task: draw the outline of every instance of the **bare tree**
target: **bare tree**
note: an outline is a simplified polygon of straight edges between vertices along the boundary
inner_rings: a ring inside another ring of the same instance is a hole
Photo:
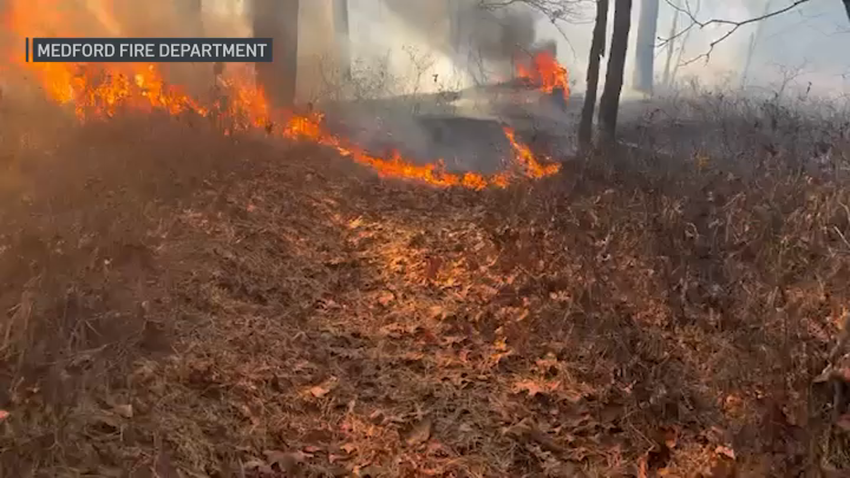
[[[636,90],[651,94],[653,90],[654,76],[654,63],[659,6],[659,0],[642,0],[640,12],[635,50],[635,64],[633,85]]]
[[[253,32],[255,37],[272,38],[276,47],[273,52],[273,63],[256,63],[257,80],[258,86],[263,89],[273,106],[281,108],[291,107],[295,102],[296,85],[299,19],[299,0],[252,0]]]
[[[478,0],[479,7],[490,9],[523,4],[536,10],[544,15],[553,23],[563,21],[580,18],[583,11],[583,5],[589,0]]]
[[[350,31],[349,4],[348,0],[334,0],[334,13],[336,40],[336,47],[340,54],[341,72],[344,79],[351,79],[351,44]]]
[[[599,107],[599,118],[603,140],[611,141],[615,138],[620,96],[622,89],[631,18],[632,0],[616,0],[613,22],[613,28],[610,52],[608,59],[605,83]]]
[[[763,28],[764,22],[759,22],[756,30],[751,36],[744,67],[741,76],[741,87],[746,88],[753,57],[760,39],[763,33]],[[766,0],[763,16],[769,13],[772,2],[771,0]]]
[[[675,46],[675,42],[670,42],[666,46],[667,52],[662,82],[666,88],[671,84],[671,65]],[[673,37],[677,31],[678,26],[678,22],[680,15],[678,11],[675,11],[670,33],[670,37]]]
[[[580,121],[578,133],[579,146],[583,151],[587,150],[592,143],[593,118],[596,104],[601,60],[605,52],[609,0],[597,0],[597,11],[589,57],[587,76],[587,86]]]

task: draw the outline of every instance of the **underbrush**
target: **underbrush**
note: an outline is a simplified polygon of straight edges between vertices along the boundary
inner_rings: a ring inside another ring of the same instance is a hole
[[[734,168],[715,151],[710,161],[626,150],[566,163],[559,177],[483,192],[436,189],[378,178],[312,145],[284,145],[261,138],[219,136],[205,124],[182,119],[126,116],[19,143],[0,213],[0,302],[3,306],[0,407],[9,413],[0,424],[0,476],[662,476],[784,476],[849,469],[845,433],[829,387],[814,384],[846,319],[850,245],[850,195],[840,177],[810,172],[765,151],[752,150],[746,173]]]

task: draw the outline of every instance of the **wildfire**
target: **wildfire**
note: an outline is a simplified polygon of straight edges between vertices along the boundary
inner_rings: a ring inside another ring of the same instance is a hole
[[[356,162],[373,168],[380,176],[415,179],[440,187],[461,187],[478,190],[490,187],[507,187],[512,176],[509,172],[486,175],[470,172],[459,174],[447,172],[442,161],[421,165],[408,161],[396,152],[385,158],[372,155],[345,138],[340,137],[325,129],[322,114],[273,114],[262,92],[255,85],[249,73],[229,77],[219,98],[211,98],[206,101],[191,97],[175,86],[166,84],[158,67],[150,64],[97,64],[23,63],[20,52],[8,52],[16,63],[34,72],[46,97],[55,102],[72,106],[77,117],[82,121],[110,118],[120,111],[165,112],[171,115],[190,113],[217,119],[227,135],[234,130],[265,129],[270,133],[294,140],[309,141],[332,148]],[[87,0],[88,11],[56,7],[62,0],[12,0],[6,25],[19,36],[76,36],[67,31],[69,25],[96,25],[107,34],[120,34],[119,23],[112,17],[107,0]],[[515,164],[521,167],[526,177],[537,178],[553,174],[559,170],[559,164],[541,164],[527,147],[516,140],[513,130],[505,129],[505,133],[513,148]],[[49,16],[34,19],[33,12]],[[283,124],[273,129],[272,124]],[[275,121],[282,117],[286,121]]]
[[[517,77],[524,79],[537,87],[547,93],[551,93],[558,89],[562,89],[565,99],[569,97],[568,72],[566,68],[559,64],[554,55],[550,52],[545,50],[535,53],[528,64],[521,61],[517,62],[516,69]]]

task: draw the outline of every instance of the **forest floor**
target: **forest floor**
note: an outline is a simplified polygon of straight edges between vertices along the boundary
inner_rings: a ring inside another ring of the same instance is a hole
[[[130,118],[63,131],[42,144],[34,137],[19,141],[8,129],[2,141],[12,149],[0,204],[0,305],[3,311],[0,378],[0,477],[490,476],[689,477],[840,475],[850,464],[843,422],[832,420],[832,390],[815,384],[846,312],[850,266],[850,189],[777,169],[751,180],[689,163],[677,169],[645,170],[605,158],[567,163],[557,177],[484,192],[444,189],[381,178],[315,145],[278,145],[259,138],[227,137],[167,119]]]

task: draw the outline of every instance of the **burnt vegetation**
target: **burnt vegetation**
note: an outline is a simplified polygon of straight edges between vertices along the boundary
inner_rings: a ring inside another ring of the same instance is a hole
[[[847,468],[843,350],[833,350],[846,317],[850,255],[850,197],[846,187],[844,126],[827,115],[763,102],[706,94],[663,106],[677,116],[649,114],[622,133],[638,146],[567,162],[558,176],[486,191],[442,189],[380,178],[316,145],[272,143],[246,133],[225,137],[206,124],[127,113],[81,126],[40,122],[39,135],[27,134],[27,115],[7,99],[4,114],[21,120],[2,129],[6,162],[0,271],[2,311],[1,476],[659,476],[783,476],[843,470]],[[810,167],[828,143],[829,167]],[[700,151],[703,142],[722,147]]]

